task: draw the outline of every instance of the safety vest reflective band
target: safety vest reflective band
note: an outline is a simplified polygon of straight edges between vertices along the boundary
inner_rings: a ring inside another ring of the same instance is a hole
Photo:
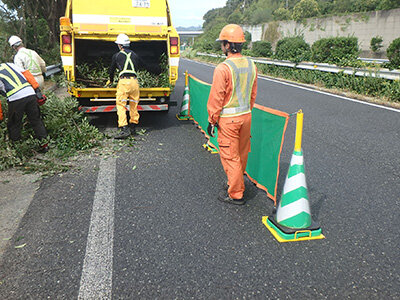
[[[24,54],[29,57],[29,66],[26,68],[29,69],[32,74],[37,74],[37,73],[41,74],[41,69],[39,65],[33,57],[33,52],[26,49],[27,51],[22,50],[22,49],[18,51],[20,51]]]
[[[9,97],[26,87],[30,85],[24,77],[9,66],[7,64],[3,64],[1,65],[0,66],[0,79],[5,79],[1,81],[3,81],[5,88],[7,97]]]
[[[124,52],[125,51],[120,51],[120,53],[122,53],[127,56],[126,57],[125,64],[122,71],[119,73],[119,77],[124,74],[127,73],[131,74],[135,74],[136,76],[135,68],[133,63],[131,59],[131,56],[132,52],[128,53]]]
[[[221,112],[221,117],[228,116],[235,116],[247,113],[249,113],[251,110],[250,106],[251,94],[256,74],[254,62],[248,58],[244,57],[240,57],[236,58],[230,58],[222,62],[227,65],[231,71],[232,79],[232,84],[233,88],[232,95],[229,101],[223,108]]]

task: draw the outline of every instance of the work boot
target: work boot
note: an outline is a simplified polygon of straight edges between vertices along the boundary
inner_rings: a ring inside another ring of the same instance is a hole
[[[218,198],[220,201],[225,202],[236,205],[244,205],[245,203],[245,202],[244,198],[238,199],[234,199],[230,197],[227,191],[228,190],[222,190],[219,195]]]
[[[128,126],[123,126],[122,128],[121,126],[119,133],[113,138],[116,139],[125,139],[129,137],[130,135],[131,134],[129,129]]]
[[[130,131],[131,135],[135,135],[136,133],[136,125],[138,124],[132,123],[130,125],[129,123]]]

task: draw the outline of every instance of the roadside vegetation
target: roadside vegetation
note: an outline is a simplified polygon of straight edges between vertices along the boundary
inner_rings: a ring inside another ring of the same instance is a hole
[[[360,99],[366,99],[366,97],[373,97],[367,101],[370,101],[400,108],[400,81],[396,81],[368,76],[364,77],[356,76],[355,74],[349,75],[342,72],[336,74],[314,70],[306,70],[287,67],[256,63],[259,73],[264,75],[310,85],[329,90],[334,93],[343,94],[351,93],[351,96]],[[198,56],[196,50],[187,50],[184,55],[189,58],[199,60],[216,64],[221,62],[226,58],[220,57],[216,57]]]
[[[47,141],[51,150],[44,154],[39,153],[40,146],[38,140],[34,138],[34,133],[25,117],[23,122],[22,139],[17,142],[12,142],[8,139],[7,128],[7,105],[5,99],[1,98],[4,119],[0,123],[0,172],[10,168],[16,168],[26,173],[39,173],[44,177],[52,175],[69,170],[75,167],[80,167],[73,161],[83,154],[106,155],[114,155],[120,151],[128,151],[129,148],[134,147],[138,139],[142,138],[147,133],[143,129],[137,132],[137,135],[124,140],[114,140],[113,137],[101,132],[89,121],[88,117],[78,110],[78,101],[70,97],[60,98],[51,92],[47,92],[48,99],[41,109],[42,118],[49,135]],[[57,80],[62,83],[62,78]]]
[[[254,25],[275,21],[286,20],[300,20],[311,17],[319,17],[335,15],[343,15],[353,13],[359,13],[378,10],[386,10],[400,8],[400,2],[397,0],[285,0],[227,0],[225,7],[210,10],[203,17],[205,21],[203,27],[205,31],[211,30],[212,27],[222,23],[230,23]]]
[[[221,61],[221,58],[197,56],[197,52],[221,54],[219,43],[215,42],[222,27],[229,23],[253,25],[269,22],[269,28],[278,24],[273,21],[288,20],[294,20],[300,22],[306,18],[333,15],[340,15],[377,10],[400,8],[400,2],[396,0],[300,0],[279,1],[275,0],[252,0],[248,1],[228,0],[225,7],[211,10],[206,13],[204,17],[203,34],[196,39],[192,48],[187,49],[183,54],[191,58],[199,59],[215,63]],[[264,40],[251,43],[251,36],[250,32],[245,33],[246,43],[243,48],[242,55],[289,61],[297,64],[301,62],[326,63],[340,67],[361,68],[374,72],[383,69],[400,69],[400,37],[391,42],[386,51],[389,62],[382,64],[364,62],[358,59],[360,52],[357,37],[340,37],[322,38],[311,45],[307,44],[301,34],[280,38],[274,35],[277,31],[272,29],[264,34],[264,39],[278,40],[273,46],[271,42]],[[257,64],[260,73],[270,76],[312,85],[338,92],[352,93],[357,97],[373,97],[375,102],[394,104],[400,104],[400,82],[369,76],[363,77],[341,73],[336,74],[314,70],[307,70],[264,64]],[[373,36],[370,42],[370,49],[375,53],[382,49],[382,36]]]
[[[13,167],[17,167],[26,172],[39,172],[48,175],[67,170],[71,167],[67,160],[82,151],[86,151],[100,145],[104,138],[103,134],[99,132],[97,128],[91,125],[88,120],[77,108],[77,101],[69,97],[61,99],[52,93],[49,93],[47,102],[41,108],[42,117],[49,135],[47,142],[49,143],[50,149],[48,153],[44,154],[39,154],[39,144],[38,140],[34,138],[34,132],[28,124],[26,117],[23,122],[22,139],[16,142],[9,141],[7,133],[7,107],[5,99],[1,99],[4,115],[4,119],[0,124],[0,171]]]

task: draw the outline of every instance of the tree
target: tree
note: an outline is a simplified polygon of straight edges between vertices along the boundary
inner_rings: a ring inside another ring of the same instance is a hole
[[[294,20],[298,21],[302,19],[313,17],[318,15],[319,13],[318,3],[314,0],[302,0],[294,6],[292,16]]]
[[[290,19],[290,11],[287,9],[282,7],[280,8],[279,8],[273,12],[274,20],[286,20]]]
[[[26,0],[2,0],[0,3],[0,10],[8,26],[7,28],[3,28],[5,34],[10,35],[19,35],[25,42],[26,46],[31,47],[43,53],[49,53],[53,51],[59,40],[59,18],[64,15],[67,0],[38,0],[34,1]]]

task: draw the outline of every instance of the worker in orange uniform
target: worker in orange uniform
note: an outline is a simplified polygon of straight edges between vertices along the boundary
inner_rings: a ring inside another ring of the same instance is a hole
[[[221,49],[228,58],[216,67],[213,77],[213,81],[207,105],[209,126],[207,130],[209,135],[214,136],[214,131],[217,126],[218,130],[218,141],[220,152],[220,158],[228,180],[227,185],[219,195],[218,199],[232,204],[241,205],[246,204],[243,195],[245,188],[243,176],[246,168],[248,155],[250,151],[250,143],[251,111],[255,102],[257,91],[257,70],[254,62],[240,53],[245,40],[243,31],[241,27],[235,24],[228,24],[221,31],[217,41],[221,42]]]
[[[120,51],[113,55],[111,65],[109,70],[110,78],[106,85],[107,86],[113,81],[115,68],[119,71],[118,77],[119,77],[116,96],[116,103],[118,119],[118,127],[120,128],[120,132],[115,137],[115,139],[127,139],[130,135],[135,133],[135,128],[139,121],[139,114],[137,108],[139,101],[139,85],[136,72],[137,66],[139,59],[135,52],[129,49],[130,43],[129,37],[125,34],[119,34],[115,42],[117,44]],[[129,111],[130,115],[129,124],[129,128],[128,125],[125,106],[129,100]]]

